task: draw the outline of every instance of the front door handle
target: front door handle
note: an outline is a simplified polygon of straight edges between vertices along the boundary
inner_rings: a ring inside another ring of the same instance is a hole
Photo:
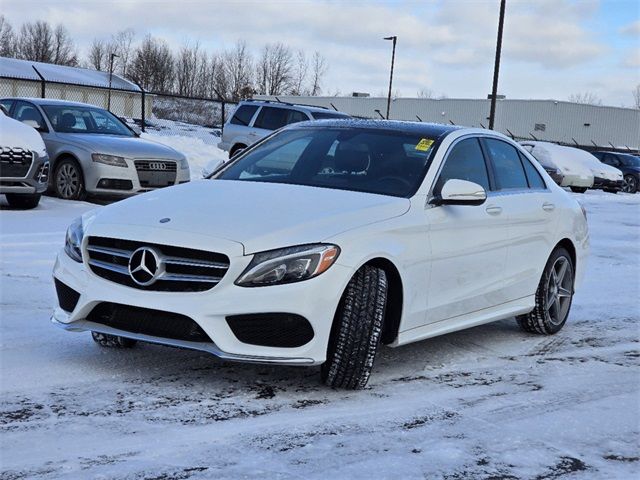
[[[498,206],[492,205],[486,207],[485,211],[491,215],[498,215],[502,212],[502,208]]]
[[[548,211],[552,211],[555,209],[555,205],[553,203],[545,202],[542,206],[543,210]]]

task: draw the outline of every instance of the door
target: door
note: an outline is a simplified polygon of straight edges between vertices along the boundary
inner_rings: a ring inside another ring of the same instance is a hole
[[[427,294],[428,301],[426,323],[433,323],[487,308],[505,301],[503,289],[503,272],[506,263],[509,233],[509,224],[502,197],[492,195],[493,182],[478,137],[466,137],[454,144],[447,154],[432,193],[437,194],[448,179],[460,179],[474,182],[484,187],[488,194],[487,202],[478,206],[442,205],[425,210],[426,220],[428,224],[431,247],[431,277]]]
[[[530,160],[514,146],[504,141],[493,138],[484,138],[482,141],[489,158],[495,182],[496,195],[502,197],[504,213],[508,218],[510,225],[508,255],[502,277],[504,284],[504,301],[511,301],[523,298],[534,294],[540,279],[541,274],[553,245],[557,214],[553,196],[542,177]]]

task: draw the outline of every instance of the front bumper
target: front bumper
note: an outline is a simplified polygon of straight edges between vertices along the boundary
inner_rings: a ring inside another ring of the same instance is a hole
[[[58,306],[53,313],[52,323],[69,331],[95,331],[155,343],[204,351],[225,359],[247,362],[304,365],[316,365],[324,362],[333,318],[342,293],[352,274],[349,268],[336,264],[320,276],[303,282],[276,286],[252,288],[239,287],[233,283],[250,261],[251,256],[231,256],[231,265],[221,282],[210,290],[203,292],[164,292],[140,290],[109,281],[94,274],[87,265],[74,262],[62,250],[57,257],[53,272],[54,277],[80,294],[77,304],[70,313]],[[135,307],[150,308],[186,316],[197,323],[212,342],[196,342],[158,337],[116,329],[87,320],[94,307],[103,302],[115,303]],[[269,313],[284,312],[301,316],[308,320],[313,330],[313,337],[307,344],[297,347],[271,347],[243,343],[235,336],[226,320],[227,316]]]
[[[568,173],[564,173],[563,179],[560,185],[563,187],[571,187],[592,188],[594,183],[594,177],[590,175],[572,174]]]
[[[0,176],[0,194],[12,193],[21,194],[40,194],[45,192],[48,186],[49,166],[49,160],[48,156],[35,156],[27,173],[24,177],[18,177]]]
[[[624,183],[623,179],[613,180],[601,177],[594,177],[594,182],[593,189],[605,189],[609,190],[622,191],[623,187],[624,187]]]

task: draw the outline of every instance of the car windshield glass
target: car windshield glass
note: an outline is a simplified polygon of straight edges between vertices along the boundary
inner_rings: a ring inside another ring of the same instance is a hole
[[[623,165],[631,167],[640,167],[640,157],[628,154],[620,154],[619,157],[622,161]]]
[[[348,128],[317,128],[308,127],[281,131],[241,156],[212,178],[218,179],[282,183],[367,192],[371,193],[406,197],[412,195],[420,185],[432,156],[435,139],[413,133],[372,129]]]
[[[61,133],[79,133],[102,134],[114,135],[131,137],[135,134],[125,126],[122,121],[111,113],[105,110],[97,108],[79,106],[59,105],[46,105],[42,107],[46,114],[55,131]]]

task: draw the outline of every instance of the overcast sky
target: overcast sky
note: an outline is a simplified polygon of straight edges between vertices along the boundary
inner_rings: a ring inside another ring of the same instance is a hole
[[[381,40],[383,36],[398,35],[394,88],[404,97],[414,96],[423,88],[453,98],[484,98],[490,93],[499,6],[499,0],[380,1],[266,0],[262,1],[148,0],[1,0],[2,11],[15,28],[25,21],[44,20],[65,25],[77,41],[83,53],[94,37],[108,37],[111,33],[129,27],[135,29],[139,38],[148,33],[164,39],[175,48],[186,42],[198,40],[203,47],[213,50],[232,46],[240,38],[256,53],[264,43],[279,41],[308,52],[319,51],[326,57],[329,67],[323,86],[325,93],[361,91],[377,94],[387,89],[392,43]],[[636,0],[507,0],[504,40],[499,93],[511,98],[550,98],[564,100],[572,93],[593,92],[607,104],[631,106],[633,100],[631,91],[640,81],[640,2]]]

